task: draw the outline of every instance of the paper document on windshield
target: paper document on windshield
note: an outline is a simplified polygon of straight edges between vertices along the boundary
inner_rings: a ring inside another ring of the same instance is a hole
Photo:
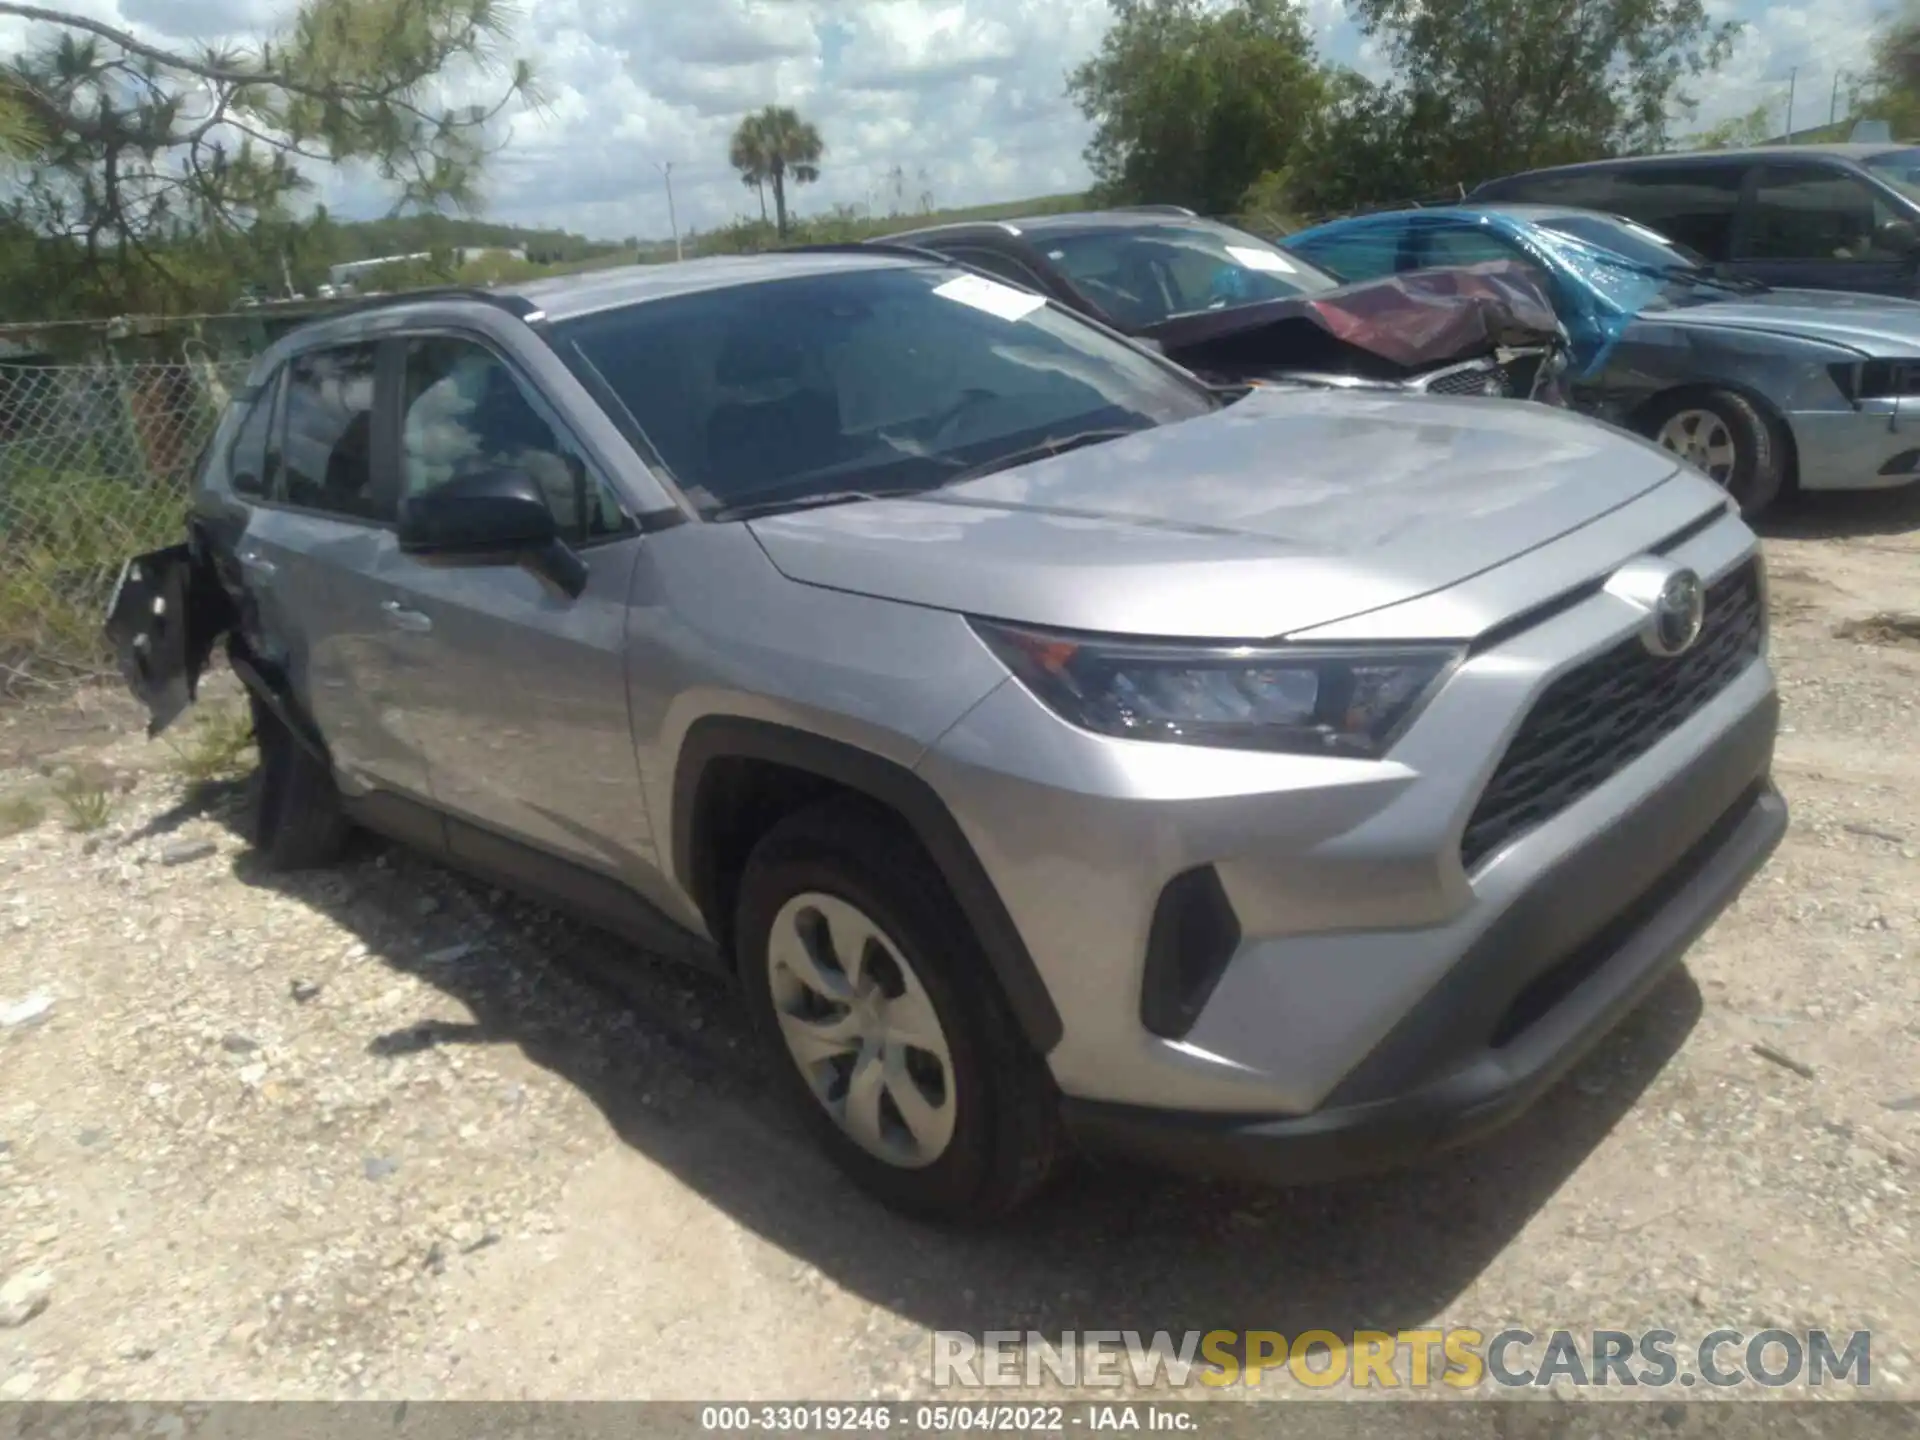
[[[933,293],[1008,321],[1018,321],[1044,307],[1045,299],[976,275],[963,275],[937,286]]]
[[[1246,268],[1273,273],[1294,273],[1295,267],[1284,257],[1278,253],[1230,245],[1225,248],[1231,257]]]

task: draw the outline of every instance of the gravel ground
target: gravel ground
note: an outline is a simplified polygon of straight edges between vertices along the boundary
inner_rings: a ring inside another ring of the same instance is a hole
[[[0,712],[0,835],[0,926],[0,1398],[895,1397],[928,1389],[930,1329],[1496,1328],[1872,1328],[1877,1394],[1920,1395],[1920,1287],[1914,1192],[1920,1181],[1920,746],[1920,496],[1797,506],[1769,535],[1785,725],[1777,770],[1795,821],[1780,855],[1663,989],[1559,1089],[1507,1133],[1415,1173],[1318,1190],[1264,1193],[1084,1167],[1038,1209],[997,1233],[952,1237],[894,1220],[845,1187],[774,1105],[725,987],[638,960],[614,943],[396,850],[373,848],[332,872],[283,878],[261,873],[238,835],[241,785],[185,782],[175,750],[143,739],[130,702],[106,689]],[[74,774],[107,816],[98,830],[53,792]]]

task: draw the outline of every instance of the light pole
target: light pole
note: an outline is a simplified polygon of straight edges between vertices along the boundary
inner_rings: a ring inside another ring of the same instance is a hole
[[[1789,99],[1786,117],[1786,134],[1785,139],[1787,144],[1793,143],[1794,128],[1793,121],[1796,83],[1798,66],[1790,68],[1789,83]]]
[[[664,179],[677,261],[684,259],[677,223],[677,216],[675,208],[671,178],[673,162],[655,162]]]
[[[1833,81],[1830,103],[1830,109],[1829,126],[1831,127],[1837,123],[1837,105],[1838,87],[1846,72],[1842,70],[1836,69]]]

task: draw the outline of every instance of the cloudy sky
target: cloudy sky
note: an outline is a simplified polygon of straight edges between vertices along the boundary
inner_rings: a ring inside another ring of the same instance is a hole
[[[510,145],[490,173],[488,214],[512,222],[559,226],[601,238],[669,233],[661,164],[671,162],[680,224],[707,228],[758,206],[725,164],[728,134],[743,114],[770,101],[795,106],[818,125],[828,145],[823,181],[801,193],[803,210],[847,203],[887,210],[895,202],[894,170],[903,172],[908,205],[929,192],[938,206],[963,205],[1079,189],[1087,178],[1081,156],[1088,129],[1064,94],[1064,73],[1097,46],[1109,13],[1106,0],[537,0],[523,11],[516,48],[539,65],[550,101],[545,113],[516,117]],[[1715,13],[1747,23],[1733,62],[1701,88],[1701,126],[1772,101],[1776,124],[1785,119],[1789,72],[1798,66],[1796,125],[1825,122],[1836,74],[1858,69],[1882,0],[1708,0]],[[258,36],[286,11],[285,0],[73,0],[73,7],[163,41]],[[1373,72],[1378,63],[1345,16],[1341,0],[1307,0],[1323,54]],[[361,176],[328,179],[327,197],[341,214],[379,214],[383,197]],[[0,45],[18,45],[21,27],[0,19]]]

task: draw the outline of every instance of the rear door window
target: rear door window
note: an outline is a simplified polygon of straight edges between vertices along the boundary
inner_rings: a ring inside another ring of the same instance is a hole
[[[380,521],[391,520],[391,505],[377,494],[372,459],[377,347],[371,343],[315,351],[294,359],[287,370],[281,463],[284,467],[284,499],[289,504],[341,517]]]
[[[1613,176],[1609,204],[1591,208],[1610,209],[1662,234],[1713,261],[1726,261],[1732,254],[1734,224],[1748,167],[1733,163],[1722,165],[1638,165],[1622,169]]]
[[[1504,238],[1485,228],[1447,225],[1443,226],[1420,226],[1414,232],[1417,263],[1422,268],[1472,265],[1495,261],[1513,261],[1523,258]]]
[[[1282,242],[1343,282],[1362,282],[1391,274],[1402,267],[1404,234],[1400,229],[1376,226],[1317,238],[1299,245],[1289,239]]]
[[[260,388],[253,400],[246,403],[227,456],[227,472],[230,489],[236,494],[254,498],[270,498],[274,492],[278,451],[272,442],[275,416],[283,372],[276,370]]]
[[[1840,169],[1800,164],[1768,165],[1761,173],[1754,197],[1748,258],[1759,260],[1838,261],[1898,261],[1901,255],[1882,246],[1875,237],[1878,226],[1896,217],[1890,205],[1859,178]]]
[[[1616,209],[1612,200],[1616,177],[1613,171],[1580,171],[1575,173],[1547,174],[1495,182],[1476,192],[1475,198],[1498,202],[1526,203],[1600,210]]]

